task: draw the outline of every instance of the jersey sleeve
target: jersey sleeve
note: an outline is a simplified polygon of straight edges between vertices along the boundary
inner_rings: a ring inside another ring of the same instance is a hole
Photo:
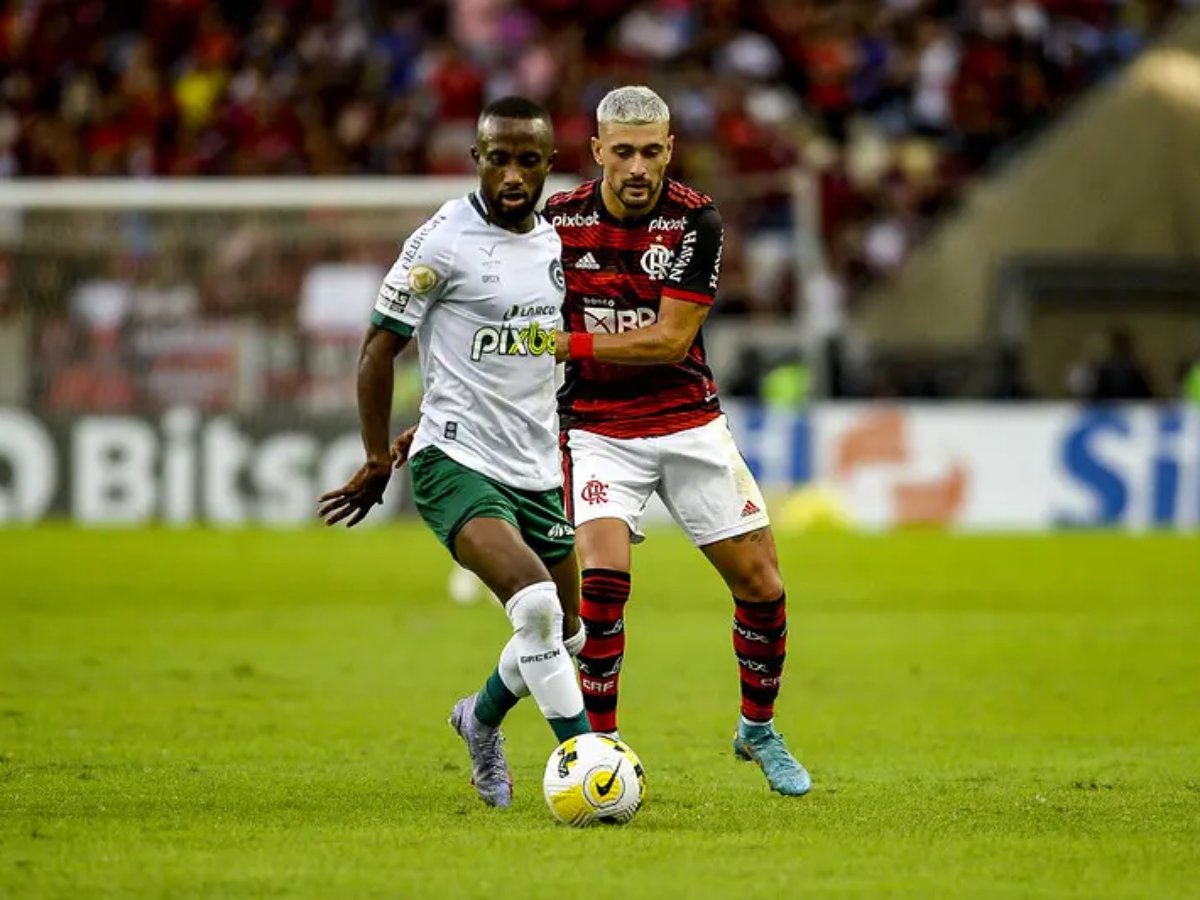
[[[381,284],[371,318],[372,324],[409,338],[421,322],[431,305],[443,296],[453,273],[453,244],[452,229],[447,226],[447,217],[439,212],[406,240],[397,258]]]
[[[665,282],[662,292],[663,296],[710,306],[714,302],[719,280],[723,242],[723,227],[721,217],[715,206],[705,206],[690,214],[671,270]]]

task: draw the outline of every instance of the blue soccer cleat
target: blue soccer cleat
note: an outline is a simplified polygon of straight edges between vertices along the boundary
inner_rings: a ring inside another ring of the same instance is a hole
[[[768,723],[761,724],[742,721],[733,742],[734,755],[741,760],[755,762],[763,771],[772,790],[786,796],[802,796],[811,790],[811,777],[805,768],[790,753],[781,735]]]

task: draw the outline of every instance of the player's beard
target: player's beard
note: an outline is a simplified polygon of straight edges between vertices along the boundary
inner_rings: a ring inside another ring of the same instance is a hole
[[[648,209],[654,202],[657,185],[650,180],[639,182],[624,182],[617,193],[622,203],[627,209],[637,211]],[[644,191],[641,197],[630,197],[630,188],[640,188]]]
[[[541,195],[541,188],[530,196],[523,202],[515,206],[504,206],[502,195],[497,194],[490,204],[490,211],[495,219],[499,222],[506,225],[515,225],[523,221],[535,211]]]

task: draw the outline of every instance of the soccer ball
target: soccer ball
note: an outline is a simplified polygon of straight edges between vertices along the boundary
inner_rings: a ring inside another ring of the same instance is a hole
[[[450,575],[447,588],[448,594],[453,601],[461,605],[470,605],[481,599],[485,589],[481,581],[469,570],[460,566],[455,566]]]
[[[447,593],[454,602],[463,605],[471,605],[482,599],[487,598],[498,604],[503,609],[503,604],[499,600],[474,573],[463,567],[456,565],[451,572],[448,580]]]
[[[598,824],[625,824],[633,819],[645,797],[646,781],[643,766],[634,751],[624,742],[603,734],[589,733],[567,739],[551,753],[544,775],[544,794],[551,812],[560,822],[575,827],[587,827]]]

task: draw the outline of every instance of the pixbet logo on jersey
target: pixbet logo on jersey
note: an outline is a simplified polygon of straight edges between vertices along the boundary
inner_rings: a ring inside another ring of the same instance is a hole
[[[599,222],[599,216],[596,212],[586,215],[581,214],[565,215],[557,215],[552,218],[551,223],[554,227],[567,227],[578,228],[596,226]]]
[[[659,231],[684,231],[687,223],[686,218],[669,219],[660,217],[653,220],[650,224],[648,229],[650,232]]]
[[[535,321],[522,328],[507,326],[496,327],[488,326],[482,327],[474,333],[470,358],[478,363],[484,355],[493,354],[504,356],[531,356],[554,355],[556,351],[556,336],[554,331],[545,329]]]

